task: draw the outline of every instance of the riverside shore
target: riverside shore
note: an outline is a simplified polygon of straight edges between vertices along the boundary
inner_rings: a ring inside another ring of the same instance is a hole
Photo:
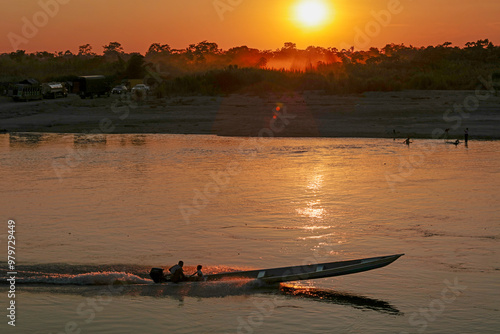
[[[357,95],[326,95],[319,92],[290,93],[264,97],[248,95],[231,95],[222,97],[196,96],[161,98],[148,97],[143,101],[136,101],[128,97],[116,96],[83,100],[75,95],[60,99],[25,102],[15,102],[5,97],[0,97],[0,132],[96,133],[100,134],[131,133],[212,134],[226,136],[327,137],[410,138],[443,138],[444,129],[448,129],[448,139],[463,139],[464,128],[469,128],[470,139],[500,139],[500,96],[484,89],[480,91],[423,91],[369,92]]]

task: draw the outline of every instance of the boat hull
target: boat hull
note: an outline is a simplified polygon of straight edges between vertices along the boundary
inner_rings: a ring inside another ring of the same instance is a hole
[[[192,278],[187,280],[206,281],[237,280],[246,279],[256,279],[269,284],[293,281],[316,279],[357,273],[372,270],[386,266],[395,261],[404,254],[397,254],[395,255],[383,256],[377,257],[343,261],[331,262],[297,266],[286,267],[256,270],[230,272],[208,275],[202,279]],[[169,276],[165,276],[161,277],[156,274],[156,279],[151,275],[157,283],[169,281]]]

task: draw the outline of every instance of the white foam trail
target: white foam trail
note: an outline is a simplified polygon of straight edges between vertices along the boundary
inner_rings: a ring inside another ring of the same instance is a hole
[[[60,274],[52,274],[26,278],[20,277],[17,279],[22,283],[35,283],[56,284],[65,285],[63,284],[86,285],[106,285],[118,283],[131,284],[152,284],[152,280],[139,277],[139,276],[123,272],[94,272],[76,275]]]

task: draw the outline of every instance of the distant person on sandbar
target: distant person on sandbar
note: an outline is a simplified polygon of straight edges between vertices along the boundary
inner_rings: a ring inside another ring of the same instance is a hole
[[[413,143],[410,141],[410,137],[409,136],[406,140],[405,139],[403,143],[409,146],[411,144],[409,143]]]
[[[467,127],[464,131],[464,140],[466,146],[468,143],[468,129]]]
[[[197,271],[193,274],[190,276],[192,277],[196,276],[198,280],[202,280],[204,276],[204,273],[203,275],[201,268],[202,270],[202,265],[198,265],[197,267]]]
[[[183,271],[183,261],[179,261],[178,264],[177,264],[173,266],[169,269],[170,273],[172,274],[171,279],[172,282],[177,283],[184,280],[186,278]]]
[[[458,139],[454,141],[447,141],[444,143],[448,144],[452,144],[456,146],[461,143],[460,142]]]

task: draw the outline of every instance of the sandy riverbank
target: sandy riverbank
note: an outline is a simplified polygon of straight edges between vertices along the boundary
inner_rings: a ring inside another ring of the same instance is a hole
[[[479,100],[475,91],[427,91],[371,92],[358,95],[337,96],[311,92],[264,97],[245,95],[232,95],[225,97],[198,96],[157,99],[151,97],[139,103],[116,96],[83,100],[74,95],[63,99],[23,102],[14,102],[4,97],[0,98],[0,129],[8,132],[105,133],[164,133],[187,134],[212,134],[232,136],[309,136],[332,137],[392,137],[395,129],[397,137],[430,138],[449,128],[449,138],[462,138],[464,130],[468,126],[471,139],[500,139],[500,97],[482,90]],[[273,114],[278,105],[281,111]]]

